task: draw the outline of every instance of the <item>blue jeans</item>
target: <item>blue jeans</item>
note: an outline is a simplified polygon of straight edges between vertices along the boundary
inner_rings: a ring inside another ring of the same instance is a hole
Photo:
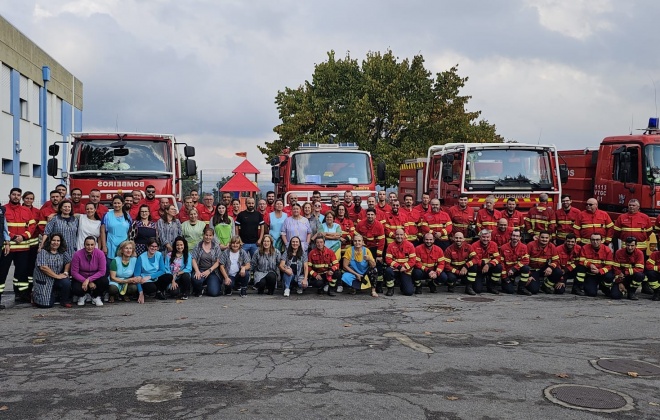
[[[193,293],[197,295],[201,293],[204,283],[207,287],[207,296],[218,297],[221,293],[221,289],[222,281],[215,271],[205,278],[197,279],[193,277],[192,282]]]
[[[243,250],[245,250],[249,255],[251,258],[258,249],[258,247],[256,243],[252,244],[244,243],[242,246]]]
[[[282,277],[285,289],[290,289],[290,287],[291,283],[295,276],[295,274],[290,275],[285,273],[282,273]],[[302,289],[302,278],[304,277],[297,276],[297,286]]]
[[[233,275],[228,275],[230,280],[231,280],[231,284],[229,286],[225,286],[225,294],[229,294],[234,287],[235,285],[240,288],[244,288],[247,287],[249,276],[249,272],[245,272],[247,273],[243,276],[240,276],[239,272],[232,276]]]

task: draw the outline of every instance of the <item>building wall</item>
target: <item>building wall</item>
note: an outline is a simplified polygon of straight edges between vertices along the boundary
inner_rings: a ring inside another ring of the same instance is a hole
[[[35,206],[48,199],[48,192],[61,182],[51,177],[42,178],[42,156],[47,154],[47,147],[57,141],[64,141],[72,131],[82,131],[83,85],[79,80],[6,20],[0,16],[0,191],[0,202],[7,203],[9,188],[14,187],[35,192]],[[44,84],[42,70],[43,66],[49,66],[51,74],[50,80],[47,84],[46,104],[45,109],[46,115],[47,141],[46,148],[42,147],[42,114],[43,88]],[[69,154],[62,144],[59,159],[60,168],[66,167],[62,157]],[[45,182],[46,198],[41,197]]]

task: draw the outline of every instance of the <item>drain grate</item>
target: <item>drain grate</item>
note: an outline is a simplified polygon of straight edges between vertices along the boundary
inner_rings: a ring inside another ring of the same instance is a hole
[[[462,297],[458,298],[458,300],[466,302],[491,302],[495,300],[491,298],[481,297],[477,297],[479,296],[475,297]]]
[[[635,372],[638,377],[651,377],[660,376],[660,366],[655,365],[647,362],[632,359],[612,358],[603,358],[591,361],[591,364],[596,368],[611,373],[626,375],[630,372]]]
[[[545,397],[552,402],[567,407],[582,410],[600,412],[613,412],[630,410],[634,408],[632,398],[619,392],[607,389],[582,385],[560,384],[546,388],[544,392]]]

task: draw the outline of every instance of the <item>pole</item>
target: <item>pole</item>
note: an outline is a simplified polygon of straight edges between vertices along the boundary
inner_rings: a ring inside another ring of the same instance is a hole
[[[43,88],[41,94],[40,106],[41,138],[41,191],[42,203],[45,202],[48,195],[48,187],[47,189],[48,179],[47,169],[48,157],[47,130],[47,85],[50,80],[50,69],[47,65],[42,67]]]

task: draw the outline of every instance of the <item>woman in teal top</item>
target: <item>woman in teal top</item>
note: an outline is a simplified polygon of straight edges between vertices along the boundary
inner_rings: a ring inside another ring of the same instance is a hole
[[[192,261],[192,257],[189,252],[188,243],[182,236],[175,238],[173,244],[174,250],[165,257],[165,266],[167,271],[173,275],[170,287],[170,295],[180,295],[182,300],[187,300],[190,292],[191,285]],[[192,215],[195,209],[191,209],[190,214]]]
[[[119,255],[111,260],[109,269],[110,273],[109,294],[109,303],[113,303],[117,297],[122,297],[124,301],[130,301],[130,296],[137,296],[137,285],[140,281],[140,278],[134,275],[137,260],[135,252],[135,242],[128,240],[120,243],[117,253]]]
[[[234,235],[234,221],[227,213],[227,207],[221,203],[216,206],[216,210],[212,219],[211,220],[211,224],[214,230],[216,238],[217,238],[221,249],[223,251],[228,248],[231,237]]]
[[[341,237],[342,229],[339,224],[334,222],[334,214],[331,210],[325,214],[324,222],[321,226],[321,228],[318,233],[322,233],[322,235],[325,239],[325,246],[335,252],[340,249],[341,243],[340,239]]]
[[[147,242],[147,251],[138,257],[135,269],[135,275],[142,278],[137,286],[139,295],[138,299],[138,303],[144,303],[144,293],[150,294],[155,292],[156,298],[160,300],[166,300],[165,291],[172,281],[173,276],[169,271],[169,267],[166,267],[162,253],[158,251],[159,247],[158,241],[154,238],[150,238]]]
[[[288,218],[287,214],[283,212],[283,202],[281,199],[277,199],[274,204],[274,212],[269,213],[268,217],[269,231],[270,236],[274,238],[274,248],[283,252],[284,248],[284,244],[281,236],[281,232],[284,221]]]

